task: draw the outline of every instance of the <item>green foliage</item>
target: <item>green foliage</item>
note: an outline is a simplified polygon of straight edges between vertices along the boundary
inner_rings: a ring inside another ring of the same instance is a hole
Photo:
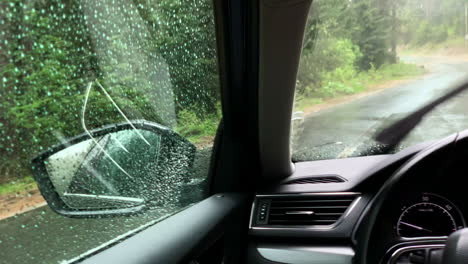
[[[354,88],[356,92],[360,92],[373,85],[388,81],[399,80],[416,76],[423,74],[425,71],[425,69],[419,66],[413,64],[405,63],[383,64],[379,69],[373,68],[366,72],[360,72],[359,75],[354,78],[354,80],[350,80],[350,82],[355,82],[358,84]]]
[[[314,1],[309,18],[309,22],[307,26],[297,83],[297,98],[316,96],[331,97],[341,94],[352,94],[364,89],[363,82],[358,77],[366,76],[365,72],[375,70],[388,63],[396,62],[395,54],[391,53],[391,36],[390,31],[392,20],[389,10],[393,10],[395,6],[379,0],[360,0],[354,1],[342,0]]]
[[[357,71],[355,67],[356,62],[362,55],[357,46],[352,43],[349,39],[318,39],[315,52],[303,54],[301,61],[301,65],[299,69],[297,91],[302,94],[309,95],[319,92],[322,88],[321,86],[324,81],[331,81],[335,77],[342,79],[353,77]]]
[[[432,25],[427,21],[422,21],[415,30],[412,41],[413,45],[421,46],[430,43],[440,43],[448,39],[449,32],[449,28],[445,25]],[[452,35],[455,33],[452,29]]]
[[[84,115],[87,129],[124,121],[114,103],[122,110],[129,119],[145,119],[173,128],[180,125],[194,138],[197,133],[214,135],[215,127],[192,129],[183,124],[189,115],[195,115],[198,121],[195,125],[219,122],[220,116],[217,110],[219,99],[219,85],[215,44],[215,33],[211,2],[204,0],[116,0],[86,1],[46,0],[42,1],[8,0],[0,4],[0,113],[0,183],[29,174],[29,159],[64,139],[85,132],[81,122],[85,99],[88,103]],[[87,98],[85,93],[90,84],[92,88]]]
[[[404,63],[396,63],[394,64],[384,64],[378,69],[372,68],[367,71],[356,72],[352,70],[347,71],[339,68],[335,71],[327,73],[320,89],[308,96],[304,96],[300,94],[296,94],[296,109],[301,110],[316,104],[322,103],[327,99],[364,92],[376,84],[388,81],[409,78],[422,74],[426,71],[417,65]]]
[[[210,1],[202,0],[163,0],[157,5],[158,13],[149,20],[156,27],[158,31],[154,40],[154,47],[164,58],[169,66],[175,93],[178,110],[183,109],[189,109],[201,117],[216,112],[216,105],[219,100],[219,85],[217,65],[216,60],[215,33],[213,13]],[[163,20],[165,23],[158,22]]]
[[[203,145],[204,143],[212,141],[219,125],[219,117],[220,113],[214,114],[201,118],[192,111],[187,110],[183,110],[179,112],[179,119],[178,117],[179,124],[176,130],[179,134],[188,139],[192,142],[197,145]]]
[[[37,189],[37,187],[36,183],[32,177],[28,176],[29,177],[20,178],[16,180],[6,183],[0,184],[0,195],[14,194],[20,192],[28,191],[29,190],[33,190]]]
[[[383,0],[318,0],[313,3],[306,30],[298,75],[296,94],[296,107],[303,109],[309,105],[319,103],[328,98],[358,93],[364,91],[373,85],[378,83],[422,74],[425,70],[415,65],[398,62],[397,53],[397,44],[404,42],[425,43],[429,42],[444,43],[451,35],[457,35],[460,29],[459,18],[441,13],[445,12],[455,14],[454,8],[460,9],[460,0],[444,0],[442,4],[442,11],[437,10],[439,2],[435,0],[418,0],[414,1],[400,0],[387,1]],[[429,9],[432,14],[428,16]]]
[[[407,77],[416,76],[421,74],[425,72],[424,68],[421,67],[413,64],[405,63],[397,63],[395,64],[387,64],[382,66],[375,74],[381,74],[380,79],[386,80],[399,79],[402,77]],[[378,80],[380,80],[377,78],[373,78]]]
[[[464,8],[466,1],[458,0],[444,0],[442,1],[429,0],[425,1],[405,1],[400,5],[399,10],[401,29],[401,38],[398,40],[403,44],[408,44],[414,47],[420,47],[424,45],[429,45],[441,43],[449,39],[463,37],[465,33]]]
[[[350,94],[355,93],[361,89],[362,85],[355,78],[358,73],[355,65],[363,56],[358,47],[349,40],[339,40],[330,45],[330,46],[334,52],[324,54],[330,56],[335,53],[339,59],[339,64],[340,66],[331,71],[323,73],[323,77],[322,86],[320,90],[320,95],[327,97],[334,96],[338,94]]]
[[[351,27],[354,29],[351,34],[351,39],[359,48],[363,56],[358,60],[357,65],[360,70],[368,70],[373,67],[378,67],[393,60],[389,52],[390,46],[390,30],[389,15],[387,12],[388,7],[386,5],[382,6],[379,6],[380,1],[366,0],[359,1],[356,1],[349,11],[350,14],[348,23],[355,26]]]

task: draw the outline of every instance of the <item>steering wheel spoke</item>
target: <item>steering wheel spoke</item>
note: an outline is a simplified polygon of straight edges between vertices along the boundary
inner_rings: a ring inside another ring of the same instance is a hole
[[[391,248],[387,253],[382,263],[389,264],[442,264],[443,250],[445,246],[445,240],[421,240],[419,241],[414,241],[410,243],[404,243],[398,244]]]

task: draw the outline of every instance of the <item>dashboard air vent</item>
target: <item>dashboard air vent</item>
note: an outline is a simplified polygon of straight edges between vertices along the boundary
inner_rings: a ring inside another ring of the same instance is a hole
[[[326,176],[319,176],[303,178],[289,181],[283,183],[288,185],[291,184],[314,184],[333,183],[337,183],[344,182],[346,181],[342,178],[338,176],[333,175],[330,175]]]
[[[332,195],[328,196],[324,195],[308,196],[281,196],[265,198],[258,198],[257,203],[257,219],[256,223],[259,225],[276,226],[326,226],[335,224],[351,205],[356,198],[356,194],[345,194],[341,195]]]

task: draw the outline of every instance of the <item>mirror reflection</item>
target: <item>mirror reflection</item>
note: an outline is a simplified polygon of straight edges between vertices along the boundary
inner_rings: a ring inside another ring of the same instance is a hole
[[[67,147],[45,159],[45,166],[51,181],[60,197],[70,208],[79,209],[95,209],[132,207],[144,203],[150,184],[156,184],[155,180],[158,178],[162,136],[152,131],[137,129],[127,129],[92,138]]]

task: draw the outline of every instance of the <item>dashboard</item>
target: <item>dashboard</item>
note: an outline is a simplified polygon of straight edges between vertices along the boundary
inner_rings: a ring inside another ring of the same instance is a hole
[[[393,174],[426,146],[417,146],[392,155],[387,155],[298,163],[294,175],[259,192],[252,207],[250,223],[250,253],[249,263],[255,264],[272,263],[354,263],[359,246],[361,229],[366,223],[362,217],[368,205]],[[464,158],[450,159],[450,163],[441,156],[437,160],[414,171],[400,182],[383,203],[375,222],[370,240],[369,263],[395,264],[404,263],[425,263],[428,255],[440,255],[447,239],[450,234],[466,227],[468,216],[468,191],[463,176]],[[347,203],[333,223],[320,225],[320,221],[330,221],[329,215],[339,213],[329,208],[342,206],[347,198]],[[329,182],[333,175],[345,180],[339,182]],[[285,260],[286,255],[296,256]],[[326,178],[326,183],[320,182]]]

